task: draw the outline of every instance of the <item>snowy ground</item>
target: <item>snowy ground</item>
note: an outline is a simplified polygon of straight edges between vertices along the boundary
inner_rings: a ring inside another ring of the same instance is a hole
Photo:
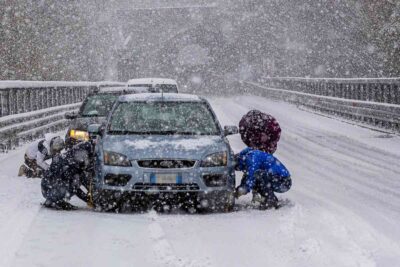
[[[80,203],[82,209],[71,212],[46,210],[39,205],[42,199],[38,180],[28,180],[16,177],[17,169],[23,157],[23,148],[0,156],[0,266],[162,266],[381,266],[399,266],[400,256],[400,138],[386,135],[299,110],[294,106],[257,97],[243,96],[243,97],[210,99],[214,108],[223,124],[237,124],[241,116],[249,109],[256,108],[269,112],[277,117],[283,129],[283,133],[277,155],[291,171],[294,181],[293,190],[279,197],[287,203],[282,209],[271,211],[261,211],[245,208],[245,204],[251,200],[249,195],[238,201],[238,211],[230,214],[158,214],[154,212],[143,214],[110,214],[93,212]],[[244,147],[238,136],[233,136],[230,140],[235,152]]]

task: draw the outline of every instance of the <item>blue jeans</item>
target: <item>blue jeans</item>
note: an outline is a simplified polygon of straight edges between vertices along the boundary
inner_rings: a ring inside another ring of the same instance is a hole
[[[292,183],[290,176],[288,177],[283,177],[275,175],[276,176],[268,174],[266,171],[258,171],[255,175],[255,185],[253,188],[253,192],[257,192],[261,194],[262,195],[269,195],[272,193],[284,193],[288,191],[291,187]]]

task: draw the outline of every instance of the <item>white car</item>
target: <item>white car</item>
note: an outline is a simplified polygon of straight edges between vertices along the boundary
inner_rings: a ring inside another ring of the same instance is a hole
[[[178,88],[177,83],[176,81],[172,79],[160,78],[141,78],[137,79],[132,79],[127,82],[127,87],[131,87],[148,88],[148,92],[157,93],[155,92],[174,93],[178,93]]]

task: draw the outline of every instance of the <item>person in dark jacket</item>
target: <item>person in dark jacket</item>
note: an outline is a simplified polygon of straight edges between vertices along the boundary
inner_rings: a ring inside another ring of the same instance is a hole
[[[42,193],[43,197],[47,200],[42,204],[46,207],[51,208],[69,210],[77,208],[68,202],[70,198],[75,195],[85,202],[88,202],[88,194],[81,189],[82,182],[85,177],[85,170],[89,165],[92,154],[92,145],[88,142],[84,142],[76,145],[65,153],[57,156],[54,158],[49,168],[45,173],[41,183]]]
[[[241,183],[236,189],[235,196],[239,197],[253,191],[253,196],[260,195],[260,209],[278,208],[278,200],[275,193],[282,193],[287,192],[290,188],[292,183],[290,174],[288,170],[273,154],[277,148],[277,144],[280,138],[281,129],[276,119],[269,115],[256,110],[252,110],[243,116],[239,124],[239,129],[243,142],[249,146],[237,155],[237,170],[242,171],[244,174]]]

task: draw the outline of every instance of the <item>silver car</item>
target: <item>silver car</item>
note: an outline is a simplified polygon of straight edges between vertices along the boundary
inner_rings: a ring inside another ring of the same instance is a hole
[[[235,186],[234,156],[226,136],[238,132],[237,126],[226,126],[222,129],[209,103],[199,96],[180,94],[138,94],[119,97],[110,113],[106,123],[102,125],[91,125],[88,130],[92,134],[97,134],[96,157],[94,183],[94,201],[96,206],[102,209],[112,209],[122,205],[141,206],[151,203],[160,203],[164,206],[181,203],[189,207],[217,210],[231,210],[234,205],[233,193]]]

